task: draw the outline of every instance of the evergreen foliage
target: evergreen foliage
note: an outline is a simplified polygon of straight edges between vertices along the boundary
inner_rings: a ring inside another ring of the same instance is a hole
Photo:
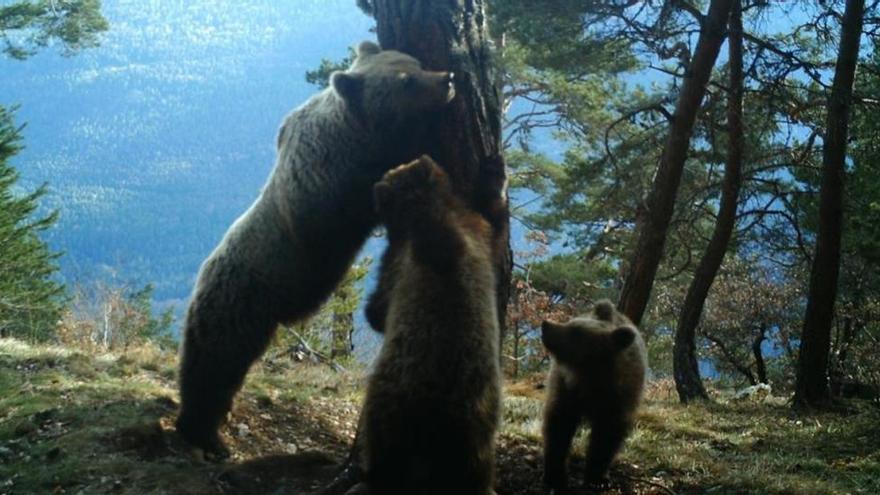
[[[61,253],[53,253],[39,235],[54,225],[58,218],[58,211],[42,216],[37,213],[40,198],[48,192],[45,184],[30,193],[23,193],[16,186],[20,176],[9,161],[23,149],[21,130],[14,122],[14,110],[0,105],[0,336],[11,336],[31,340],[46,340],[53,337],[65,302],[64,287],[53,278],[58,269],[56,262]],[[109,27],[100,12],[101,0],[40,0],[18,2],[0,6],[0,39],[4,43],[3,53],[14,59],[23,60],[55,41],[61,43],[63,55],[71,55],[82,49],[97,45],[99,35]]]
[[[53,334],[64,304],[64,288],[56,279],[58,253],[53,253],[40,237],[41,233],[52,227],[58,217],[58,211],[43,215],[37,214],[39,200],[47,191],[46,184],[29,193],[22,193],[17,186],[19,175],[10,162],[11,158],[22,149],[20,127],[15,126],[12,110],[0,106],[0,336],[10,336],[33,341],[48,340]]]
[[[11,58],[22,60],[31,56],[39,49],[47,46],[55,40],[62,44],[62,54],[69,56],[83,49],[96,46],[99,41],[99,34],[109,29],[109,24],[101,14],[101,0],[31,0],[21,1],[0,7],[0,37],[4,45],[3,52]]]
[[[344,71],[350,67],[356,57],[354,50],[350,47],[348,56],[339,61],[335,61],[324,58],[317,69],[306,71],[305,78],[307,83],[315,85],[322,89],[329,87],[330,78],[331,74],[336,71]]]
[[[363,292],[363,282],[373,261],[369,258],[365,258],[351,267],[328,301],[323,305],[320,311],[307,320],[279,329],[276,346],[279,350],[275,354],[288,355],[297,360],[308,359],[336,364],[340,362],[345,363],[352,355],[354,348],[353,336],[355,327],[355,313],[360,306]]]

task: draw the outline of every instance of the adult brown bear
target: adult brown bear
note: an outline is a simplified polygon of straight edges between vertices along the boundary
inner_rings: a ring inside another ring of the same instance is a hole
[[[415,158],[429,133],[431,124],[454,95],[451,73],[424,71],[417,59],[396,51],[382,51],[375,43],[365,42],[358,47],[356,60],[347,71],[332,74],[330,87],[310,98],[286,118],[278,136],[278,158],[273,171],[256,202],[230,227],[220,244],[202,265],[185,321],[180,374],[181,409],[176,423],[179,435],[210,458],[229,455],[217,432],[250,366],[264,351],[278,323],[301,320],[319,307],[342,278],[357,252],[377,222],[372,195],[373,185],[392,167]]]

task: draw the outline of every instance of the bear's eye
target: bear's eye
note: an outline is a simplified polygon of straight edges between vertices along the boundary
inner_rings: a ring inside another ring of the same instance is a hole
[[[413,77],[409,74],[404,72],[398,73],[398,79],[400,83],[404,87],[411,87],[414,81]]]

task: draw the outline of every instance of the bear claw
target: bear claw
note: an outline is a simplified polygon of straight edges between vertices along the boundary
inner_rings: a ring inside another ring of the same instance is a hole
[[[203,434],[199,435],[189,432],[187,428],[177,425],[177,432],[183,442],[189,446],[191,454],[198,461],[221,462],[231,456],[230,451],[216,433],[212,435]]]
[[[445,172],[426,154],[416,160],[399,166],[387,172],[380,182],[374,186],[374,197],[377,210],[381,215],[401,216],[406,217],[411,215],[414,207],[423,206],[426,199],[432,196],[435,190],[448,186],[448,178]]]

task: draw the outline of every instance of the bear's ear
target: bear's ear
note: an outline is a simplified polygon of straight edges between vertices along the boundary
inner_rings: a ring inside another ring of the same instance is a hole
[[[393,200],[393,187],[385,181],[380,181],[373,186],[374,205],[377,213],[384,218],[392,207],[391,204]]]
[[[542,331],[541,338],[546,349],[553,354],[558,354],[561,344],[561,335],[564,328],[564,325],[547,320],[544,320],[541,325]]]
[[[377,54],[381,52],[381,48],[375,43],[371,41],[362,41],[357,48],[357,57],[363,57]]]
[[[636,330],[632,327],[627,325],[616,328],[611,335],[612,342],[613,342],[616,349],[621,350],[630,346],[636,338]]]
[[[604,299],[597,302],[594,309],[594,313],[596,317],[600,320],[610,322],[613,320],[613,316],[615,311],[615,307],[611,301],[607,299]]]
[[[363,92],[364,80],[362,75],[354,73],[337,71],[331,74],[331,85],[336,93],[347,102],[354,102],[359,101]]]

